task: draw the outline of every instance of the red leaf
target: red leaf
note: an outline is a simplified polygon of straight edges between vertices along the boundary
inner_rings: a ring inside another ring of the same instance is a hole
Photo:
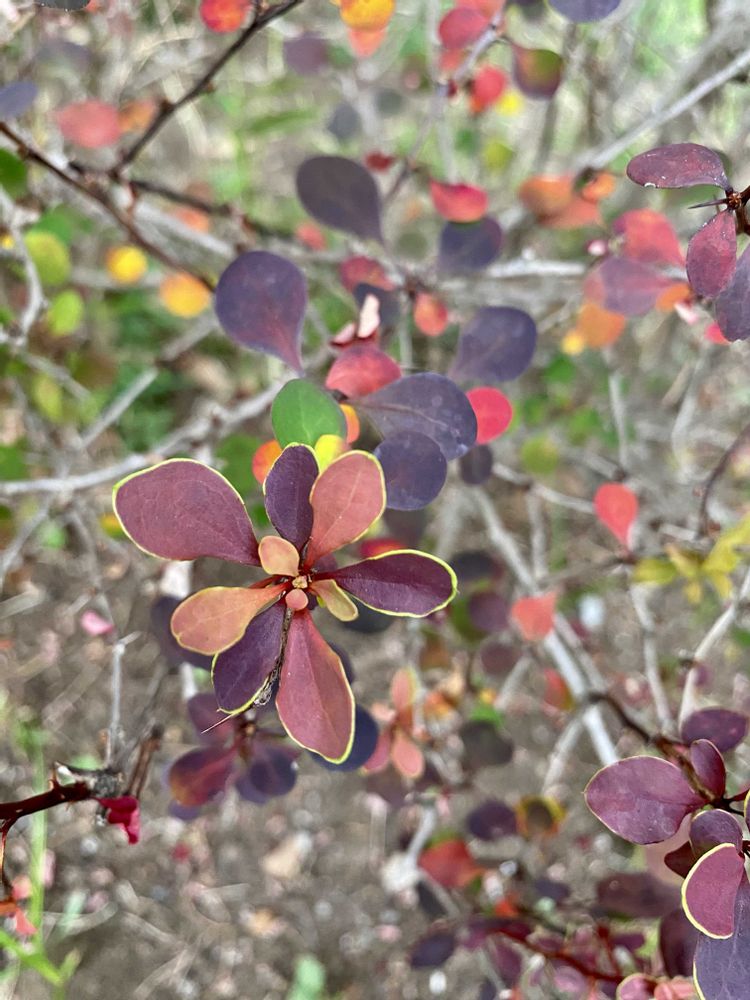
[[[471,84],[470,95],[470,107],[473,114],[479,114],[496,102],[507,88],[509,80],[506,74],[501,70],[492,66],[484,66],[476,74]]]
[[[482,34],[489,24],[489,20],[478,11],[467,7],[455,7],[442,18],[438,28],[438,33],[441,43],[445,49],[452,50],[465,48],[473,44]]]
[[[628,487],[618,483],[608,483],[599,487],[594,497],[594,507],[596,515],[600,520],[624,546],[628,547],[631,528],[638,514],[639,504],[637,497]]]
[[[661,213],[648,209],[627,211],[617,218],[613,225],[613,231],[623,237],[622,255],[645,264],[661,264],[682,267],[684,263],[684,257],[676,234],[669,220]]]
[[[467,391],[466,395],[476,415],[477,421],[477,431],[476,444],[485,444],[504,433],[513,418],[513,408],[507,397],[499,390],[492,387],[478,387]]]
[[[465,842],[459,839],[450,839],[427,848],[419,857],[419,866],[437,883],[447,889],[462,888],[482,874],[483,870],[471,855]]]
[[[393,282],[388,278],[382,265],[374,259],[364,256],[354,256],[343,261],[339,266],[339,275],[344,286],[351,292],[360,284],[368,284],[388,290],[393,290],[394,286]]]
[[[697,294],[709,299],[717,296],[730,282],[735,272],[736,266],[737,237],[734,213],[722,211],[710,219],[691,239],[688,245],[686,266],[688,278],[692,287]]]
[[[226,749],[221,747],[211,746],[192,750],[177,759],[169,769],[168,780],[171,794],[179,804],[185,806],[200,806],[215,798],[223,792],[234,767],[235,752],[233,748]]]
[[[436,211],[446,219],[453,222],[465,223],[477,221],[487,212],[488,200],[486,192],[480,188],[466,184],[449,184],[431,180],[430,185],[431,198]]]
[[[728,189],[729,185],[721,159],[713,150],[695,143],[680,143],[654,148],[638,155],[629,162],[626,173],[630,179],[640,185],[661,188],[678,188],[709,184]]]
[[[216,33],[225,33],[235,31],[242,26],[250,6],[249,0],[201,0],[200,7],[200,17],[207,28]]]
[[[65,139],[86,148],[92,149],[105,147],[114,144],[120,138],[121,130],[117,108],[107,103],[96,100],[89,100],[70,104],[56,112],[55,119]]]
[[[140,819],[138,799],[131,795],[124,795],[119,797],[109,798],[99,798],[98,802],[107,810],[106,818],[108,823],[121,826],[125,832],[130,844],[138,843],[140,836]]]
[[[415,325],[422,333],[428,336],[438,336],[444,331],[448,321],[448,308],[442,300],[427,293],[419,292],[416,297],[414,305],[413,317]]]
[[[333,762],[341,762],[349,753],[353,741],[355,704],[341,660],[325,642],[306,611],[292,617],[276,700],[279,717],[287,732],[294,741]]]
[[[352,451],[335,460],[317,479],[311,491],[310,500],[313,510],[313,526],[306,554],[306,566],[312,566],[322,557],[360,538],[381,515],[385,506],[385,485],[381,467],[374,457],[364,452]]]
[[[165,559],[191,560],[204,555],[248,565],[258,565],[257,542],[241,497],[226,479],[214,470],[197,461],[175,458],[128,477],[115,486],[113,501],[115,512],[123,528],[133,542],[148,553]]]
[[[526,641],[538,641],[546,637],[553,628],[556,599],[556,591],[537,596],[521,598],[512,604],[509,615]]]

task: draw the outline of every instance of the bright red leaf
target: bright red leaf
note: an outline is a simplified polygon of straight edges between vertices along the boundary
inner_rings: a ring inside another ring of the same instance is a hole
[[[431,198],[436,211],[447,220],[462,223],[475,222],[487,212],[488,200],[486,192],[481,188],[463,183],[451,184],[430,180],[430,187]]]
[[[499,436],[508,428],[513,416],[513,408],[506,395],[494,387],[478,387],[467,391],[466,395],[474,410],[477,420],[477,444],[485,444]]]
[[[638,515],[639,505],[637,496],[627,487],[619,483],[608,483],[599,487],[594,497],[594,508],[597,517],[625,547],[628,547],[631,529]]]

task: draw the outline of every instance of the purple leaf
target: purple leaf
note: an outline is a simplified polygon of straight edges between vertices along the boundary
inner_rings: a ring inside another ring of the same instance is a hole
[[[669,869],[684,878],[686,877],[696,860],[696,856],[690,841],[687,841],[676,849],[665,854],[664,861]]]
[[[736,850],[740,853],[742,842],[742,833],[738,821],[728,812],[716,809],[703,811],[693,819],[690,826],[690,840],[695,860],[699,857],[720,844],[732,843]]]
[[[267,799],[282,796],[290,792],[296,783],[297,775],[296,752],[288,747],[276,747],[255,740],[248,768],[235,782],[238,792],[245,798],[249,798],[248,792],[252,789]]]
[[[114,487],[113,502],[115,512],[124,530],[134,543],[148,553],[165,559],[191,560],[204,555],[248,565],[258,565],[258,548],[252,525],[240,496],[227,480],[217,472],[199,462],[186,459],[173,459],[127,477]]]
[[[265,508],[271,522],[281,536],[294,544],[300,552],[309,539],[313,521],[313,512],[309,499],[311,490],[319,471],[316,459],[311,449],[303,445],[292,445],[285,448],[270,470],[264,483]]]
[[[0,87],[0,121],[7,121],[19,117],[29,108],[36,98],[38,91],[36,84],[29,80],[19,80]]]
[[[445,929],[432,931],[425,935],[416,942],[412,949],[410,957],[410,964],[412,968],[435,968],[444,964],[452,955],[456,947],[456,936],[454,931]]]
[[[514,746],[512,742],[497,731],[496,725],[488,721],[476,720],[470,720],[462,725],[459,731],[459,735],[464,746],[464,753],[465,761],[469,768],[476,769],[493,766],[501,766],[509,763],[513,756]]]
[[[278,357],[296,371],[301,371],[303,367],[300,352],[300,341],[307,301],[307,290],[305,277],[296,265],[282,257],[265,251],[250,251],[242,254],[224,270],[216,287],[214,304],[216,313],[221,325],[228,335],[243,346]]]
[[[661,921],[659,933],[660,948],[664,962],[665,970],[669,976],[690,976],[692,972],[694,955],[699,936],[698,932],[688,920],[681,908],[666,915]]]
[[[335,763],[345,760],[351,750],[354,732],[355,703],[341,661],[320,635],[309,613],[295,613],[291,621],[276,701],[277,712],[286,731],[295,742]]]
[[[517,822],[515,810],[502,801],[495,799],[489,799],[472,810],[466,818],[466,827],[473,836],[485,841],[489,841],[508,836],[514,836],[517,832]]]
[[[643,316],[653,308],[661,294],[675,282],[650,267],[638,261],[612,255],[591,271],[584,283],[584,290],[587,296],[607,310],[627,316]]]
[[[597,772],[586,787],[585,796],[589,808],[609,829],[624,839],[637,844],[657,843],[668,839],[677,832],[685,816],[702,805],[704,801],[692,788],[678,767],[670,762],[655,757],[636,756],[612,764]]]
[[[714,744],[707,740],[698,740],[690,746],[690,759],[697,776],[703,786],[716,797],[723,796],[726,785],[726,768],[722,757]]]
[[[441,271],[456,272],[468,272],[482,270],[498,257],[503,244],[503,231],[495,219],[486,216],[476,222],[467,224],[447,222],[441,231],[439,244],[438,267]]]
[[[447,462],[439,446],[432,438],[416,431],[406,431],[400,434],[386,438],[375,449],[374,454],[382,466],[386,485],[386,503],[389,508],[400,510],[414,510],[424,508],[437,497],[444,485],[447,473]]]
[[[242,639],[233,646],[216,656],[213,663],[212,678],[218,704],[225,712],[237,712],[249,706],[259,693],[277,663],[281,647],[281,632],[285,609],[281,603],[277,603],[254,619],[247,628]]]
[[[479,630],[487,634],[502,631],[508,627],[508,604],[500,594],[490,590],[474,592],[468,599],[467,610],[472,625]]]
[[[234,767],[235,752],[232,748],[226,749],[214,746],[209,746],[190,751],[176,760],[169,769],[168,780],[170,789],[174,798],[180,805],[190,807],[202,805],[220,795],[224,790]]]
[[[214,729],[215,724],[225,718],[220,712],[213,692],[201,692],[191,697],[186,704],[187,713],[200,742],[209,745],[224,745],[232,731],[231,727],[225,725]]]
[[[477,486],[481,485],[489,479],[492,473],[493,458],[491,448],[486,444],[479,444],[471,449],[459,459],[459,467],[462,480],[468,485]]]
[[[568,19],[577,23],[581,23],[601,20],[606,17],[619,7],[621,0],[550,0],[551,6]]]
[[[295,37],[286,39],[283,44],[283,52],[285,64],[291,71],[303,76],[311,76],[316,74],[328,64],[329,60],[327,42],[320,36],[311,32],[306,32]]]
[[[743,856],[738,853],[734,844],[726,843],[714,847],[697,861],[683,884],[682,891],[683,907],[687,917],[701,933],[713,938],[730,938],[734,929],[734,915],[736,898],[741,882],[746,880]]]
[[[597,886],[597,902],[610,916],[615,914],[632,919],[639,918],[653,919],[660,917],[673,910],[679,903],[679,891],[673,886],[665,883],[647,872],[619,872],[600,881]]]
[[[307,211],[320,223],[365,238],[372,238],[382,242],[380,191],[371,175],[360,163],[340,156],[315,156],[303,162],[297,172],[296,184],[298,197]]]
[[[729,283],[715,300],[716,320],[725,338],[730,341],[743,340],[750,337],[750,244],[743,252],[737,261],[735,273]]]
[[[400,616],[423,617],[443,608],[452,600],[456,590],[455,576],[449,566],[435,557],[423,553],[408,551],[397,551],[370,558],[350,566],[320,575],[335,580],[337,584],[364,604],[377,610]]]
[[[743,879],[737,893],[734,912],[734,933],[730,939],[716,939],[700,934],[695,952],[694,977],[704,1000],[744,1000],[750,980],[750,885]]]
[[[537,339],[537,328],[532,318],[523,310],[507,307],[484,307],[479,309],[461,331],[457,354],[450,371],[450,376],[456,380],[506,381],[517,378],[528,368],[533,356]]]
[[[699,739],[709,739],[720,752],[726,752],[735,748],[747,736],[748,720],[745,714],[718,707],[709,707],[696,711],[687,717],[681,727],[681,739],[688,744]]]
[[[404,377],[357,401],[357,408],[370,418],[385,439],[410,431],[425,434],[438,444],[447,460],[459,457],[475,443],[477,427],[476,416],[466,395],[451,379],[435,373],[425,372]]]
[[[691,239],[688,245],[686,267],[688,279],[695,292],[699,295],[710,299],[714,298],[728,285],[735,271],[737,243],[735,218],[733,213],[722,211],[711,218]]]
[[[693,143],[680,143],[654,148],[632,158],[627,167],[627,175],[634,182],[643,186],[662,188],[678,188],[695,186],[705,184],[718,186],[727,190],[730,186],[721,160],[717,153],[707,147]]]

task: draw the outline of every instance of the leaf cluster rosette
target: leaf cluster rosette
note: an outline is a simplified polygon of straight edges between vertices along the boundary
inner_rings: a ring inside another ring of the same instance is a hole
[[[350,754],[354,734],[355,702],[340,658],[315,627],[311,613],[320,603],[342,622],[356,618],[358,612],[352,598],[381,613],[422,618],[446,606],[456,594],[456,578],[449,565],[430,555],[404,548],[339,568],[332,554],[363,536],[382,515],[386,499],[383,472],[377,459],[363,451],[348,451],[320,472],[312,449],[295,443],[284,448],[264,482],[265,510],[277,533],[258,540],[241,497],[221,474],[194,459],[171,459],[126,478],[114,488],[114,510],[127,536],[146,553],[169,560],[189,560],[206,556],[264,569],[266,577],[245,587],[207,587],[190,596],[174,610],[171,631],[182,647],[213,657],[212,676],[218,707],[232,716],[267,698],[277,677],[276,709],[287,734],[298,744],[337,764]]]

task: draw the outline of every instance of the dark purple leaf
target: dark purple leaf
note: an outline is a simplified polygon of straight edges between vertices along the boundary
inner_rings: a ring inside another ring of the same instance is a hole
[[[490,799],[473,809],[466,818],[466,827],[473,836],[485,841],[489,841],[517,834],[517,823],[515,811],[505,803],[496,799]]]
[[[380,613],[353,598],[354,603],[358,610],[358,617],[350,621],[342,622],[343,627],[360,634],[372,635],[382,633],[393,625],[395,620],[393,616]]]
[[[454,930],[434,930],[417,941],[412,949],[410,957],[410,964],[412,968],[436,968],[445,963],[452,955],[456,947],[456,938]]]
[[[187,713],[195,731],[196,736],[202,744],[223,746],[234,730],[230,724],[213,728],[216,723],[227,718],[219,710],[215,696],[212,692],[201,692],[191,697],[186,704]]]
[[[342,763],[335,764],[314,753],[310,753],[316,763],[328,770],[341,772],[356,770],[367,762],[373,754],[378,740],[379,730],[374,718],[368,711],[361,706],[357,705],[355,710],[354,737],[350,754]]]
[[[695,712],[686,718],[681,727],[681,739],[688,744],[699,739],[709,739],[720,752],[726,752],[735,748],[747,736],[748,720],[745,714],[718,707],[709,707]]]
[[[459,467],[462,480],[468,485],[477,486],[481,485],[489,479],[492,473],[493,458],[491,449],[485,444],[476,445],[459,459]]]
[[[36,84],[29,80],[18,80],[0,87],[0,121],[7,121],[19,117],[29,108],[36,98],[38,91]]]
[[[475,550],[466,550],[453,555],[450,561],[460,585],[465,586],[478,582],[499,581],[504,576],[504,567],[491,555],[485,551]]]
[[[501,939],[490,939],[487,943],[487,951],[496,970],[504,982],[506,986],[511,987],[515,986],[520,978],[523,968],[522,959],[518,951]]]
[[[387,385],[357,402],[357,406],[376,426],[384,438],[395,437],[406,432],[422,433],[433,439],[440,447],[447,461],[459,457],[475,443],[477,427],[476,416],[464,392],[448,377],[434,373],[426,372],[407,376]]]
[[[34,0],[35,4],[58,10],[73,11],[79,11],[88,6],[90,0]]]
[[[651,267],[638,261],[622,257],[612,256],[592,270],[584,282],[584,291],[588,297],[607,310],[627,316],[643,316],[653,308],[661,294],[675,283]]]
[[[681,907],[666,915],[661,921],[659,933],[660,948],[664,962],[665,970],[669,976],[690,976],[692,972],[693,960],[699,936],[699,932],[693,926],[685,916]]]
[[[433,501],[441,491],[447,475],[447,462],[439,446],[434,440],[419,432],[407,431],[385,438],[374,451],[383,469],[386,484],[387,506],[399,510],[414,510],[423,508]]]
[[[281,631],[285,610],[283,604],[277,603],[259,615],[251,622],[240,641],[217,656],[214,661],[212,676],[217,702],[222,709],[229,712],[237,712],[248,706],[254,699],[277,664],[281,643]]]
[[[273,746],[256,741],[249,764],[244,775],[235,784],[247,789],[248,784],[266,798],[283,796],[292,790],[296,782],[297,775],[296,752],[289,748]]]
[[[730,186],[720,157],[712,150],[704,146],[693,143],[680,143],[655,148],[635,156],[627,166],[627,175],[634,182],[642,186],[662,188],[680,188],[706,184],[713,185],[726,189]]]
[[[668,839],[677,832],[685,816],[702,805],[704,801],[693,789],[678,767],[670,762],[655,757],[635,756],[612,764],[597,772],[586,787],[585,796],[589,808],[609,829],[624,839],[637,844],[657,843]]]
[[[300,552],[309,539],[312,528],[313,514],[309,498],[313,484],[319,473],[317,461],[311,449],[302,445],[293,445],[286,448],[273,465],[264,482],[265,508],[271,522],[281,536],[294,544]]]
[[[664,861],[668,868],[683,878],[686,877],[696,860],[696,856],[689,840],[674,850],[667,853],[664,857]]]
[[[677,888],[664,882],[645,872],[619,872],[600,881],[597,886],[597,903],[606,913],[633,919],[638,918],[658,918],[672,911],[679,903],[679,892]]]
[[[459,735],[464,745],[464,754],[467,765],[473,769],[479,769],[483,767],[506,765],[512,759],[514,748],[512,742],[501,735],[493,723],[486,721],[472,720],[463,724],[459,731]]]
[[[577,23],[583,23],[601,20],[613,12],[620,4],[622,0],[550,0],[550,5],[568,19]]]
[[[380,195],[376,184],[370,173],[360,164],[355,161],[339,156],[316,156],[305,161],[298,169],[296,183],[298,197],[305,208],[319,223],[365,238],[372,238],[382,242]]]
[[[380,327],[387,329],[396,326],[399,320],[401,311],[398,292],[363,282],[356,285],[351,293],[361,310],[367,296],[373,296],[378,300],[379,308]]]
[[[183,822],[189,822],[199,817],[202,813],[202,806],[184,806],[175,801],[171,801],[168,807],[168,815]]]
[[[550,899],[557,903],[561,903],[570,897],[571,889],[569,885],[546,877],[541,877],[534,880],[533,886],[536,893],[542,898]],[[637,935],[640,939],[640,941],[636,948],[642,946],[643,940],[641,936]]]
[[[503,631],[508,625],[508,605],[504,598],[499,594],[493,591],[479,591],[470,595],[467,605],[468,615],[473,626],[486,634]]]
[[[699,740],[690,745],[690,759],[697,776],[703,786],[716,797],[723,795],[726,785],[726,769],[723,759],[714,744],[707,740]]]
[[[427,516],[424,510],[412,511],[402,511],[386,508],[383,515],[383,519],[389,532],[406,548],[414,548],[418,546],[424,533],[427,522]]]
[[[153,602],[150,613],[150,627],[157,640],[162,653],[172,669],[177,670],[184,661],[194,666],[207,670],[211,669],[212,657],[182,647],[177,641],[171,631],[170,624],[173,612],[181,602],[179,598],[163,595]]]
[[[479,651],[479,657],[482,670],[487,674],[494,677],[506,677],[520,657],[520,649],[505,642],[500,641],[494,638],[490,638],[481,644]]]
[[[327,130],[341,143],[350,141],[362,131],[362,119],[356,108],[347,101],[343,101],[335,107],[326,125]]]
[[[537,339],[537,328],[532,318],[523,310],[507,307],[483,307],[477,311],[473,317],[462,329],[456,357],[450,371],[451,377],[456,380],[507,381],[517,378],[528,368],[533,356]]]
[[[113,503],[115,511],[124,529],[133,542],[148,553],[165,559],[192,560],[204,555],[248,565],[258,565],[257,541],[241,497],[222,475],[201,463],[185,459],[173,459],[128,477],[115,486]]]
[[[455,593],[455,578],[451,569],[441,560],[423,553],[396,551],[373,557],[326,574],[320,574],[324,578],[334,579],[341,588],[372,608],[398,615],[422,617],[442,608],[452,599]]]
[[[732,814],[717,808],[700,813],[692,820],[690,828],[690,841],[695,859],[721,844],[731,843],[740,853],[742,841],[742,833],[738,822]]]
[[[715,300],[715,312],[716,320],[724,337],[731,341],[743,340],[750,337],[750,244],[739,257],[733,277],[729,283]]]
[[[307,76],[315,75],[328,64],[328,45],[322,37],[312,32],[305,32],[297,37],[286,39],[283,44],[283,51],[285,63],[288,69],[300,75]]]
[[[744,1000],[750,980],[750,885],[743,880],[737,894],[734,913],[735,932],[730,939],[714,939],[700,934],[695,954],[694,977],[704,1000]]]
[[[456,272],[468,272],[482,270],[495,260],[500,253],[503,243],[503,232],[496,219],[486,216],[476,222],[467,224],[450,222],[446,223],[441,231],[439,245],[438,266],[441,271]]]
[[[190,807],[202,805],[223,793],[234,766],[235,751],[231,748],[227,749],[212,746],[192,750],[176,760],[169,769],[168,779],[171,792],[174,798],[180,805]]]
[[[686,267],[688,279],[695,292],[699,295],[710,299],[714,298],[729,284],[735,271],[737,243],[736,227],[734,214],[728,211],[722,211],[711,218],[691,239],[688,245]]]
[[[696,863],[684,883],[682,891],[683,907],[688,918],[702,933],[714,938],[729,938],[734,930],[734,917],[736,897],[741,883],[747,883],[743,856],[738,853],[734,843],[719,844],[702,856]]]
[[[282,257],[265,251],[251,251],[242,254],[224,270],[216,287],[214,304],[218,319],[228,335],[243,346],[278,357],[295,370],[301,371],[303,367],[300,352],[300,341],[307,301],[307,289],[305,277],[296,265]]]

